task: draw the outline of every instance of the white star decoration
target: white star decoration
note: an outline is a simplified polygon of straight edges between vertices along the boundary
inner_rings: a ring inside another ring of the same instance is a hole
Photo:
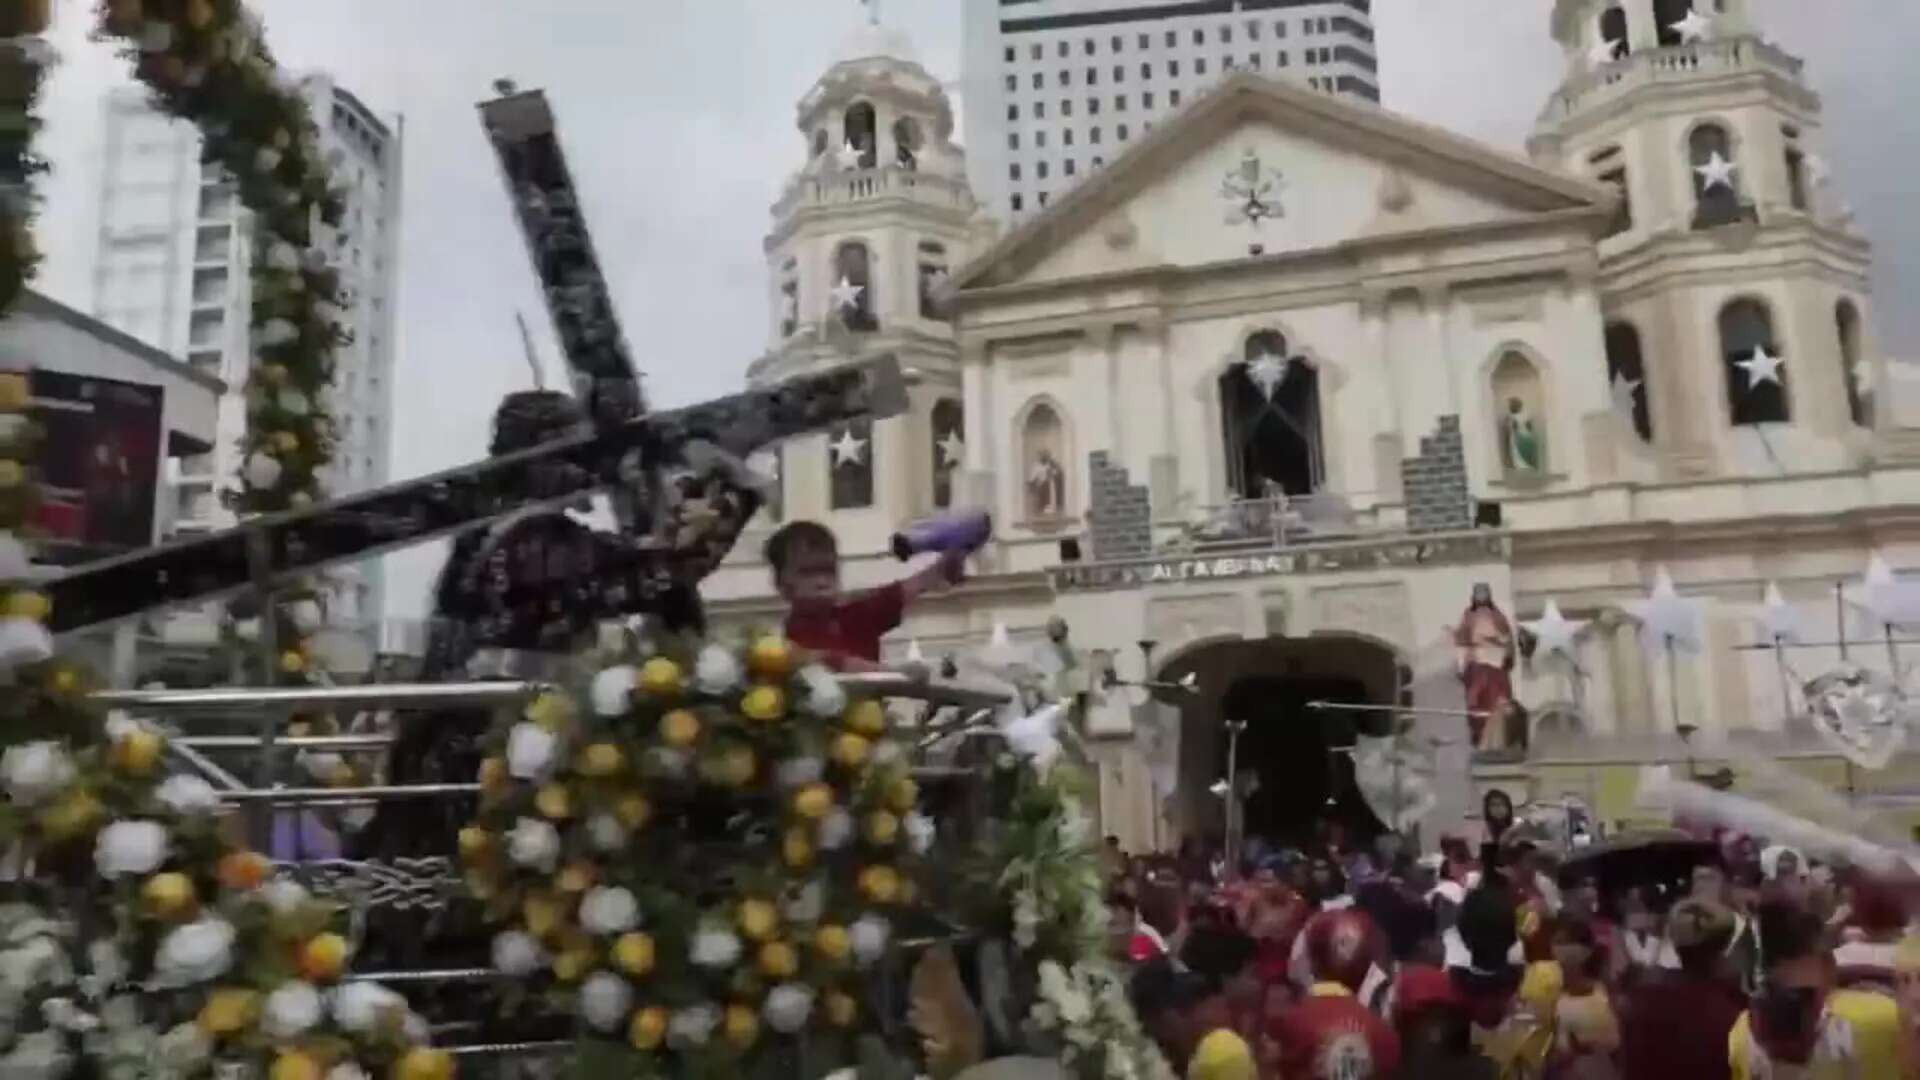
[[[1576,659],[1575,640],[1587,624],[1583,621],[1569,620],[1564,617],[1555,600],[1550,598],[1547,602],[1541,618],[1533,621],[1523,621],[1522,625],[1531,633],[1535,641],[1534,656],[1543,658],[1557,652],[1571,659]]]
[[[1858,591],[1859,602],[1873,617],[1877,628],[1891,625],[1920,626],[1920,585],[1899,580],[1883,556],[1876,552],[1871,558],[1863,581]]]
[[[1678,34],[1683,42],[1692,43],[1705,40],[1713,27],[1713,20],[1703,14],[1696,9],[1689,9],[1687,15],[1678,22],[1669,24],[1669,28]]]
[[[852,283],[849,278],[843,275],[838,282],[829,292],[836,309],[845,309],[857,306],[865,290],[865,286]]]
[[[1246,365],[1246,371],[1249,378],[1261,391],[1264,397],[1270,400],[1287,375],[1287,362],[1269,353],[1262,353]]]
[[[1759,611],[1759,620],[1769,643],[1798,642],[1801,638],[1798,612],[1785,601],[1777,583],[1769,581],[1766,587],[1763,603]]]
[[[1652,591],[1646,599],[1627,603],[1627,611],[1643,625],[1643,641],[1649,647],[1671,646],[1696,651],[1702,644],[1701,638],[1703,601],[1679,596],[1667,568],[1660,567]]]
[[[1636,395],[1643,384],[1641,380],[1629,380],[1617,372],[1613,377],[1610,387],[1610,395],[1614,412],[1629,422],[1634,418],[1636,404]]]
[[[1724,187],[1730,190],[1734,188],[1733,177],[1739,166],[1734,162],[1727,160],[1716,150],[1711,155],[1707,163],[1695,167],[1694,171],[1702,177],[1704,189],[1709,191],[1717,187]]]
[[[849,140],[840,148],[834,152],[837,163],[842,171],[852,171],[859,168],[864,153]]]
[[[943,466],[958,466],[964,459],[965,445],[958,431],[951,431],[936,444],[940,452]]]
[[[1589,51],[1588,58],[1590,65],[1594,68],[1602,67],[1613,62],[1618,59],[1621,42],[1607,38],[1603,38]]]
[[[1771,355],[1763,345],[1755,349],[1751,359],[1736,362],[1736,366],[1740,367],[1747,373],[1750,391],[1758,388],[1760,384],[1768,382],[1781,387],[1780,370],[1784,362],[1783,358]]]
[[[843,432],[839,439],[829,445],[833,455],[835,468],[851,465],[858,467],[861,463],[866,440],[856,437],[850,428]]]

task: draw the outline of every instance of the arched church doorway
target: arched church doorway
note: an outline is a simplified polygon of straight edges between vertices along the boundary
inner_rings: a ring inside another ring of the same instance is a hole
[[[1370,837],[1383,828],[1354,786],[1351,753],[1357,735],[1384,735],[1390,727],[1390,713],[1338,708],[1343,705],[1389,706],[1397,703],[1408,677],[1394,649],[1369,637],[1329,634],[1310,637],[1223,641],[1171,656],[1158,678],[1175,681],[1194,675],[1202,692],[1182,705],[1179,781],[1176,806],[1184,834],[1223,838],[1227,809],[1220,782],[1228,776],[1229,721],[1246,725],[1233,752],[1242,790],[1242,835],[1284,845],[1307,846],[1326,821],[1336,822],[1351,839]]]

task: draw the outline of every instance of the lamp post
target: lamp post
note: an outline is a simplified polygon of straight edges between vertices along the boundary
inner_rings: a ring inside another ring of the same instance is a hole
[[[1239,864],[1239,855],[1241,819],[1241,793],[1237,767],[1237,743],[1247,726],[1246,721],[1228,719],[1225,724],[1229,742],[1227,755],[1226,832],[1225,856],[1228,872],[1232,873]]]

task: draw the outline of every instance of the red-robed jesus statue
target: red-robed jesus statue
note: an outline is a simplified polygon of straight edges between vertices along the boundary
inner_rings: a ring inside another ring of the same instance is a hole
[[[1458,675],[1464,684],[1467,710],[1475,714],[1468,719],[1474,749],[1483,749],[1489,719],[1504,718],[1506,704],[1511,701],[1513,692],[1509,674],[1514,666],[1516,654],[1514,633],[1510,622],[1493,601],[1491,589],[1486,583],[1476,583],[1470,603],[1454,632]]]

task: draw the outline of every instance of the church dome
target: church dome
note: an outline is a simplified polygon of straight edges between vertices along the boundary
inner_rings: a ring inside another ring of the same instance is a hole
[[[847,63],[873,59],[892,59],[911,64],[919,64],[917,53],[905,32],[895,28],[862,21],[843,41],[835,56],[835,63]]]

